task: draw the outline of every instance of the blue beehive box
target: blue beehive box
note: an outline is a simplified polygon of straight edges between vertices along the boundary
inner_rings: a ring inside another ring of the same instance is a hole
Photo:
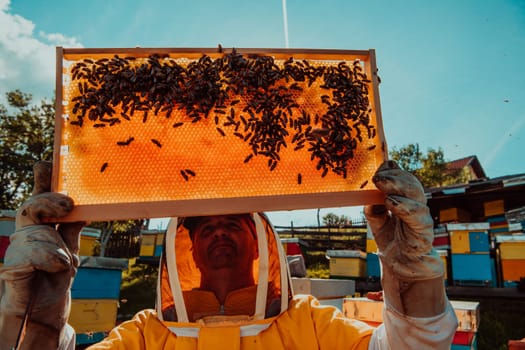
[[[451,254],[452,277],[454,281],[460,281],[485,282],[494,284],[494,273],[495,269],[493,260],[488,253],[486,254]]]
[[[367,276],[370,277],[380,277],[380,263],[378,255],[373,253],[367,253],[366,261],[367,267]]]
[[[470,252],[473,253],[488,253],[490,250],[490,245],[489,241],[488,234],[487,232],[483,232],[480,231],[476,232],[469,232],[469,236]]]
[[[81,257],[81,262],[71,288],[71,295],[73,299],[119,299],[120,288],[122,277],[122,270],[127,268],[127,259],[120,259],[97,257]]]

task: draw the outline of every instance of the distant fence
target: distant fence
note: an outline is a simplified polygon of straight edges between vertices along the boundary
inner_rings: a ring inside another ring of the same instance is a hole
[[[130,230],[130,231],[111,235],[108,243],[107,243],[105,255],[106,257],[123,258],[131,258],[136,257],[139,255],[141,243],[141,239],[140,230]]]
[[[289,237],[294,238],[298,238],[307,244],[307,250],[314,251],[339,250],[357,250],[366,251],[366,239],[367,235],[366,224],[366,220],[356,222],[352,222],[352,225],[331,226],[305,226],[301,227],[283,226],[275,226],[275,228],[281,238]]]

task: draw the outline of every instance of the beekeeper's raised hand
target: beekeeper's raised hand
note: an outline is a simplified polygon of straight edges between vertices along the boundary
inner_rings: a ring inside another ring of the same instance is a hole
[[[73,200],[62,194],[50,192],[51,174],[51,164],[47,162],[38,162],[34,167],[35,184],[32,196],[18,209],[16,217],[16,230],[10,239],[10,244],[4,257],[4,266],[0,268],[0,350],[10,349],[21,341],[20,349],[57,349],[63,347],[67,339],[66,325],[69,314],[70,300],[70,287],[78,265],[79,233],[84,223],[72,223],[55,225],[45,223],[46,218],[51,221],[65,216],[74,208]],[[24,327],[23,322],[29,310],[30,314]],[[21,328],[23,332],[19,335]]]
[[[386,197],[384,205],[373,205],[365,207],[365,215],[377,244],[382,265],[382,285],[384,292],[385,301],[398,311],[409,316],[422,317],[428,317],[440,314],[444,311],[446,302],[443,280],[444,268],[442,261],[432,248],[433,234],[433,221],[427,206],[423,187],[416,177],[406,171],[400,169],[394,161],[386,161],[377,170],[372,180],[378,189],[384,193]]]

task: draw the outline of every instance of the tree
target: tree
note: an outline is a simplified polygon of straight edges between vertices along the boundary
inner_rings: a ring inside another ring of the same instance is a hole
[[[394,147],[390,152],[390,158],[398,163],[401,168],[414,174],[422,183],[425,188],[436,187],[468,182],[465,173],[460,169],[448,169],[447,162],[444,157],[444,151],[440,148],[436,149],[428,148],[426,155],[421,152],[417,143],[405,146],[398,149]]]
[[[0,197],[0,209],[15,209],[29,196],[32,189],[29,184],[33,184],[33,173],[32,168],[33,164],[40,160],[46,160],[51,161],[53,152],[54,118],[54,102],[41,101],[40,105],[32,105],[32,95],[16,90],[6,93],[8,107],[0,103],[0,186],[2,190]]]
[[[33,164],[40,160],[52,161],[53,152],[55,110],[54,102],[41,101],[40,105],[32,105],[32,95],[18,90],[6,93],[8,106],[0,105],[0,209],[7,210],[16,210],[22,202],[28,198],[32,190],[33,178]],[[142,227],[142,220],[121,222],[102,222],[89,224],[93,227],[102,228],[101,247],[101,256],[105,255],[105,248],[111,234]]]
[[[330,227],[338,227],[343,226],[348,224],[350,220],[347,216],[343,215],[339,216],[333,213],[329,213],[322,217],[323,223],[324,225]]]

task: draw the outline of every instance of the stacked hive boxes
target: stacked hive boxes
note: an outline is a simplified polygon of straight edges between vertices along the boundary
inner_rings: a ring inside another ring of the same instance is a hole
[[[106,333],[112,329],[116,324],[118,305],[122,275],[122,271],[127,268],[127,260],[111,258],[82,256],[80,259],[80,264],[71,289],[71,295],[72,299],[69,323],[75,330],[77,334],[76,340],[76,344],[80,345],[94,343],[103,339]]]
[[[500,258],[502,282],[504,287],[513,287],[517,286],[521,279],[525,277],[525,235],[521,234],[516,235],[498,236],[497,238],[499,254]]]
[[[366,277],[366,253],[358,250],[327,250],[326,254],[329,259],[330,278],[348,278],[353,279]]]
[[[307,278],[300,278],[292,277],[292,286],[295,294],[309,294],[315,296],[321,304],[334,306],[342,310],[343,302],[344,298],[355,294],[355,281],[351,280],[331,279]]]
[[[451,265],[452,279],[455,285],[496,286],[495,271],[495,265],[493,260],[490,255],[490,247],[488,231],[490,227],[488,223],[458,223],[456,224],[447,224],[447,229],[450,235],[451,253],[450,261]]]
[[[298,238],[293,237],[291,238],[281,238],[280,241],[283,246],[283,247],[285,254],[290,256],[295,255],[301,255],[304,257],[306,254],[306,249],[308,245],[305,241]]]
[[[434,230],[434,234],[433,247],[439,255],[444,265],[444,282],[446,286],[450,282],[448,281],[449,275],[450,257],[449,259],[450,251],[450,236],[448,231],[446,225],[438,225]]]
[[[458,327],[452,341],[452,345],[451,349],[456,350],[477,349],[477,343],[476,337],[480,320],[479,303],[470,301],[450,301],[458,319]],[[343,314],[347,317],[362,321],[373,326],[379,326],[383,321],[383,302],[361,297],[362,298],[345,298],[343,301]]]
[[[10,241],[10,236],[15,230],[15,216],[16,212],[11,210],[0,210],[0,265],[2,267],[5,254]]]
[[[141,245],[139,255],[142,258],[160,257],[162,253],[163,242],[164,238],[164,232],[156,230],[141,230]]]
[[[366,274],[368,278],[372,280],[376,280],[380,278],[381,272],[380,263],[379,258],[377,254],[378,250],[376,242],[370,229],[367,225],[366,253]]]

